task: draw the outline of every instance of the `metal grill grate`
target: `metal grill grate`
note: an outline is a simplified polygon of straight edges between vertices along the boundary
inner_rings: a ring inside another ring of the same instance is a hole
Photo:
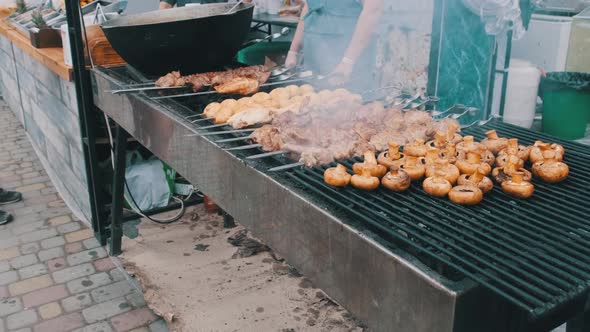
[[[313,196],[330,211],[343,211],[343,222],[360,225],[416,257],[435,270],[445,270],[444,275],[453,279],[468,277],[525,311],[533,319],[544,317],[575,299],[586,294],[590,288],[590,203],[586,200],[590,181],[590,148],[579,144],[560,140],[544,134],[505,124],[499,121],[493,121],[484,125],[463,130],[463,134],[475,136],[479,140],[483,139],[487,130],[496,129],[501,137],[517,137],[523,144],[530,145],[537,139],[561,144],[567,149],[565,160],[570,166],[570,177],[561,184],[546,184],[535,180],[536,192],[530,200],[520,200],[504,194],[497,185],[479,206],[469,207],[456,205],[447,200],[430,197],[416,184],[406,193],[396,193],[381,189],[370,193],[351,188],[338,189],[325,185],[322,172],[330,165],[309,169],[300,167],[286,171],[275,177],[293,188]],[[224,131],[229,127],[201,128],[212,124],[191,110],[202,110],[206,104],[223,97],[212,95],[205,98],[190,98],[158,103],[169,109],[183,112],[203,134]],[[248,131],[211,136],[221,147],[230,148],[247,144]],[[264,171],[270,167],[288,164],[293,161],[279,155],[259,160],[250,160],[249,164]],[[236,156],[245,157],[261,153],[259,149],[230,151]],[[117,71],[122,82],[132,83],[140,80]],[[342,162],[349,169],[358,158]]]
[[[382,189],[369,193],[352,188],[337,189],[326,185],[323,180],[323,171],[330,165],[308,169],[291,170],[282,174],[322,198],[331,207],[347,210],[352,219],[363,222],[374,232],[436,262],[447,266],[476,281],[530,314],[531,318],[538,318],[589,290],[590,282],[590,219],[590,207],[585,196],[590,178],[587,173],[590,169],[584,162],[590,155],[590,148],[578,144],[561,141],[549,136],[494,121],[481,127],[467,129],[463,132],[483,140],[485,130],[496,129],[501,136],[517,137],[525,144],[532,144],[537,139],[561,143],[567,149],[566,161],[571,167],[570,177],[562,184],[552,185],[534,181],[537,190],[530,200],[518,200],[505,194],[496,186],[493,192],[487,195],[482,204],[472,207],[458,206],[447,200],[430,197],[416,184],[407,193],[396,193]],[[359,159],[352,159],[342,163],[349,168]]]

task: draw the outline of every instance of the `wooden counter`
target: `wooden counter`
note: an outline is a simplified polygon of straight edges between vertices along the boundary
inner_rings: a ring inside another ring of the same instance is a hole
[[[29,38],[24,36],[20,33],[3,17],[0,21],[0,33],[9,39],[26,53],[49,69],[50,70],[64,79],[71,82],[73,78],[72,72],[72,68],[68,66],[64,63],[63,48],[46,48],[38,49],[33,47],[30,43]]]

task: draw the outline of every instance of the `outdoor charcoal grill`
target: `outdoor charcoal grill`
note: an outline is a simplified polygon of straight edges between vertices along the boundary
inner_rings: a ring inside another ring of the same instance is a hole
[[[337,301],[378,331],[548,331],[583,311],[590,287],[590,206],[586,195],[590,181],[590,148],[494,120],[466,128],[461,133],[483,139],[487,130],[496,129],[500,136],[517,138],[524,144],[531,145],[537,139],[562,144],[566,149],[566,160],[571,170],[569,178],[561,184],[546,184],[535,180],[536,192],[530,200],[519,200],[505,194],[496,186],[480,205],[469,207],[456,205],[447,200],[430,197],[416,184],[405,194],[380,189],[374,192],[366,192],[351,188],[332,188],[323,182],[323,171],[328,165],[312,168],[295,167],[281,172],[268,172],[272,168],[294,162],[279,154],[257,159],[247,159],[262,152],[256,148],[225,150],[251,144],[245,138],[251,131],[216,134],[227,131],[229,127],[201,128],[212,124],[198,116],[206,104],[221,96],[213,95],[194,99],[152,100],[158,94],[113,95],[107,91],[148,80],[121,68],[93,69],[94,98],[96,105],[149,149],[209,195],[224,209],[272,247]],[[349,168],[360,158],[341,162]]]

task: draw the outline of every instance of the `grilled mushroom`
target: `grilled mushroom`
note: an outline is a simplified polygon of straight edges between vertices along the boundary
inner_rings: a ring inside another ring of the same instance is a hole
[[[534,185],[529,182],[523,180],[524,172],[517,172],[512,175],[511,179],[506,181],[502,182],[502,188],[505,193],[521,198],[527,198],[531,197],[534,191]]]
[[[540,161],[534,163],[532,168],[534,175],[540,178],[544,181],[550,183],[557,183],[562,181],[566,179],[569,174],[569,169],[568,165],[562,162],[556,160],[555,151],[548,151],[543,154],[548,157],[547,159]]]
[[[404,154],[407,156],[422,157],[426,155],[427,149],[424,140],[420,139],[416,139],[413,143],[410,143],[404,146]]]
[[[462,160],[457,160],[456,164],[455,164],[462,174],[472,174],[476,172],[478,168],[482,168],[486,173],[487,176],[491,171],[491,166],[487,163],[482,160],[482,154],[483,148],[480,146],[476,146],[470,148],[466,150],[467,154],[467,158]]]
[[[423,158],[419,157],[410,156],[406,156],[403,163],[401,163],[399,167],[408,173],[408,174],[413,181],[419,180],[423,178],[425,171],[425,167],[423,164]]]
[[[532,178],[532,173],[522,167],[523,161],[515,155],[508,155],[506,161],[503,166],[497,167],[493,169],[492,174],[493,178],[499,183],[509,180],[514,173],[519,172],[523,172],[523,180],[529,182]]]
[[[385,166],[378,164],[373,151],[366,151],[364,154],[364,163],[357,163],[353,164],[353,170],[355,174],[361,174],[364,166],[368,167],[371,173],[371,175],[380,178],[384,176],[387,172],[387,168]]]
[[[337,166],[326,169],[324,173],[324,181],[329,185],[336,187],[347,187],[351,180],[351,175],[347,172],[347,168],[341,164],[337,164]]]
[[[434,140],[432,140],[426,143],[427,147],[439,148],[440,149],[444,148],[448,145],[448,141],[447,140],[448,136],[446,132],[437,131],[435,134]]]
[[[395,166],[381,179],[381,184],[386,188],[393,191],[400,192],[407,190],[411,184],[411,179],[407,172],[403,170],[396,166]]]
[[[481,202],[483,198],[483,192],[478,187],[471,184],[466,185],[460,185],[453,188],[449,191],[448,195],[450,200],[455,203],[463,205],[475,205]]]
[[[449,192],[452,188],[451,183],[445,179],[443,171],[438,171],[435,176],[426,178],[423,183],[423,187],[424,191],[433,196],[438,197],[445,197]]]
[[[396,167],[400,165],[403,162],[404,154],[399,152],[399,144],[394,142],[390,142],[388,151],[385,151],[380,154],[379,155],[377,160],[379,164],[389,168]]]
[[[437,162],[436,161],[440,159],[440,152],[438,148],[432,147],[427,147],[427,151],[425,157],[425,161],[426,165],[432,165]]]
[[[512,139],[508,139],[508,145],[505,149],[501,150],[498,154],[498,158],[499,157],[503,155],[517,155],[521,160],[522,158],[523,162],[528,160],[529,159],[530,151],[529,147],[527,147],[523,145],[519,145],[518,143],[518,139],[516,138],[510,138]],[[497,164],[500,166],[502,165]]]
[[[451,144],[449,144],[444,150],[440,152],[439,157],[448,161],[453,164],[457,161],[457,152],[455,146]]]
[[[442,171],[443,177],[448,180],[451,184],[455,184],[460,175],[460,171],[455,165],[451,164],[446,160],[440,159],[433,164],[427,165],[425,173],[426,177],[431,177],[435,175],[437,171]]]
[[[562,162],[565,150],[561,145],[557,144],[553,144],[547,143],[540,141],[536,141],[534,145],[530,149],[530,162],[534,163],[548,159],[545,155],[547,152],[552,151],[555,153],[554,159],[557,161]]]
[[[460,185],[465,185],[470,184],[476,186],[484,193],[486,193],[492,190],[494,185],[491,179],[486,176],[485,170],[479,168],[476,172],[470,175],[466,174],[461,175],[456,182]]]
[[[361,169],[361,174],[356,174],[351,177],[351,184],[356,188],[363,190],[372,191],[379,187],[380,182],[378,177],[371,176],[372,172],[370,166],[363,166]]]
[[[508,140],[505,138],[500,138],[497,133],[496,130],[491,130],[486,132],[487,138],[483,140],[482,140],[481,144],[483,145],[494,154],[498,154],[503,149],[507,148],[508,144]]]

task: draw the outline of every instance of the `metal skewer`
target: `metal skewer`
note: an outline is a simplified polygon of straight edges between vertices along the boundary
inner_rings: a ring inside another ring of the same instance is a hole
[[[188,137],[195,136],[206,136],[219,135],[237,133],[248,132],[252,132],[256,129],[239,129],[237,130],[222,131],[216,132],[210,132],[206,133],[196,134],[187,135]]]
[[[203,115],[201,114],[194,114],[196,115],[191,115],[184,118],[187,119],[198,117],[200,117]]]
[[[273,156],[286,154],[290,152],[289,151],[283,150],[278,150],[280,151],[275,151],[259,154],[246,157],[246,159],[251,159],[251,160],[255,159],[259,159]]]
[[[198,122],[205,121],[213,120],[216,118],[201,118],[203,119],[199,119],[191,121],[192,124],[193,122],[193,124]]]
[[[172,90],[185,89],[189,87],[187,86],[174,86],[172,87],[151,87],[135,88],[116,90],[111,90],[107,91],[113,94],[122,94],[138,92],[147,91],[156,91],[161,90],[163,91],[168,90]]]
[[[271,168],[267,171],[271,172],[275,172],[282,171],[290,169],[295,168],[302,166],[304,166],[304,163],[300,162],[296,162],[298,163],[294,163],[286,165]]]
[[[218,124],[207,126],[196,128],[200,130],[207,129],[220,128],[218,127],[230,126],[226,123],[221,123],[223,124]]]
[[[224,139],[218,140],[214,142],[216,143],[221,143],[232,142],[246,140],[253,138],[249,135],[247,136],[234,138]]]
[[[231,148],[223,149],[226,151],[230,151],[245,150],[257,148],[259,148],[263,146],[260,144],[249,144],[251,145],[240,146]]]

